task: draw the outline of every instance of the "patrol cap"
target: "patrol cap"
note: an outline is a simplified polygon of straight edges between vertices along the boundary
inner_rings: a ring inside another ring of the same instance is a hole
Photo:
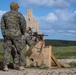
[[[20,7],[19,6],[17,2],[12,2],[10,5],[10,9],[12,10],[16,10]]]

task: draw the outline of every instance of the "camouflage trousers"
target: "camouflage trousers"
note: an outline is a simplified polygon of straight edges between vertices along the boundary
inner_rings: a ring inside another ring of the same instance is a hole
[[[12,55],[14,64],[14,68],[19,68],[20,65],[24,65],[24,55],[22,51],[22,47],[23,48],[20,41],[21,37],[12,37],[14,38],[8,37],[4,37],[4,45],[3,43],[4,51],[4,65],[8,65],[10,61],[10,57],[12,53]]]
[[[27,33],[23,34],[25,35],[22,35],[21,39],[21,43],[24,48],[25,44],[29,44],[27,45],[32,46],[35,44],[35,40],[33,40],[31,36]]]

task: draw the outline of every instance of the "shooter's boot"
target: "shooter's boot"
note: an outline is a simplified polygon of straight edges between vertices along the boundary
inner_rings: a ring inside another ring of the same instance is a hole
[[[25,70],[25,68],[22,64],[22,66],[20,66],[19,70],[22,70],[20,71]]]
[[[6,71],[8,71],[8,66],[6,65],[5,64],[3,70]]]

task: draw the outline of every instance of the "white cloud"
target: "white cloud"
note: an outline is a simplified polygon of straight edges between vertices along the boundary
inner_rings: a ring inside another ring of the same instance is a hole
[[[76,33],[76,30],[68,30],[68,32],[72,33]]]
[[[58,20],[57,16],[53,13],[49,13],[46,17],[45,15],[45,20],[50,23],[50,22],[54,22]]]
[[[4,11],[0,10],[0,20],[2,16],[6,11]]]
[[[72,39],[68,37],[70,37],[75,38],[76,32],[76,10],[72,12],[69,12],[69,10],[61,10],[63,11],[59,10],[55,10],[55,11],[48,13],[46,16],[38,17],[38,19],[37,19],[39,23],[39,27],[42,29],[45,29],[41,31],[45,32],[48,36],[50,33],[50,39],[52,34],[53,35],[60,38],[61,37],[65,37],[66,35],[67,39]]]
[[[55,23],[58,19],[59,18],[55,15],[56,14],[52,12],[44,16],[37,17],[37,19],[40,23],[41,24],[45,25],[44,28],[47,24],[48,26],[48,22],[50,25],[51,23]]]
[[[4,11],[0,10],[0,25],[1,23],[1,19],[2,15],[7,11]]]
[[[19,0],[20,5],[25,6],[44,6],[57,8],[65,8],[71,5],[69,4],[73,2],[76,0]]]
[[[0,16],[1,16],[7,11],[4,11],[0,10]]]

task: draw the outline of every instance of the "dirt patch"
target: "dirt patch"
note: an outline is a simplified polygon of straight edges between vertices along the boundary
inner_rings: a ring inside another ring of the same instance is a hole
[[[0,71],[0,75],[76,75],[76,68],[61,68],[47,69],[29,69],[27,68],[23,71],[21,71],[10,69],[8,72]]]

